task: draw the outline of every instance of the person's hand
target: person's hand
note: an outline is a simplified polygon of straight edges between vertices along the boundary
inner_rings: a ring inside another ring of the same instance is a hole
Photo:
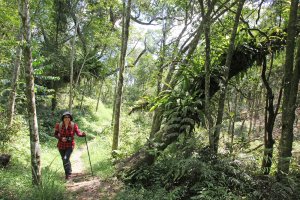
[[[67,140],[67,138],[66,137],[62,137],[62,142],[66,142]]]
[[[82,132],[82,137],[86,137],[86,133],[84,132]]]

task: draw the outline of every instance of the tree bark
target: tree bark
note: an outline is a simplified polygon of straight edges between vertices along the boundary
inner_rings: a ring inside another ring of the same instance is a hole
[[[105,81],[101,80],[100,81],[100,82],[98,94],[96,107],[96,111],[97,113],[100,101],[102,89],[103,83]]]
[[[233,147],[235,131],[235,124],[237,116],[238,102],[239,97],[238,93],[237,93],[234,99],[233,115],[232,117],[231,126],[229,128],[229,132],[228,132],[230,140],[230,155],[233,155],[233,151],[234,151]]]
[[[34,76],[32,64],[31,36],[30,19],[29,4],[29,0],[20,0],[20,15],[22,20],[25,43],[23,47],[24,60],[25,72],[26,86],[27,84],[26,91],[27,100],[28,106],[27,104],[28,119],[30,135],[31,160],[32,178],[33,184],[37,185],[41,185],[41,163],[39,138],[38,127],[35,98],[34,87]]]
[[[163,35],[161,44],[160,49],[160,56],[159,61],[160,61],[157,67],[158,68],[157,81],[157,96],[159,95],[162,90],[162,80],[163,70],[163,66],[165,62],[166,50],[167,31],[167,23],[168,23],[166,19],[164,19],[163,22],[163,26],[162,31]],[[162,110],[161,108],[157,108],[154,112],[154,114],[152,120],[152,124],[150,134],[150,139],[152,139],[153,138],[155,133],[159,130],[161,126],[162,116]]]
[[[125,67],[125,60],[127,48],[128,39],[129,35],[130,18],[131,6],[131,0],[127,0],[127,6],[124,0],[123,5],[123,16],[122,37],[122,42],[120,60],[120,67],[117,89],[115,105],[114,118],[114,126],[113,131],[114,129],[113,138],[112,149],[113,155],[114,157],[114,151],[118,149],[119,143],[119,135],[120,119],[121,103],[122,99],[123,81],[123,74]]]
[[[11,90],[9,98],[7,115],[8,119],[8,126],[12,126],[13,122],[14,115],[15,109],[15,104],[17,89],[17,83],[19,76],[20,70],[20,66],[22,54],[22,50],[21,46],[23,39],[22,31],[22,27],[20,24],[20,31],[17,37],[17,41],[19,41],[19,45],[17,47],[16,51],[16,55],[13,72],[12,76],[13,75],[11,83]]]
[[[298,48],[296,58],[296,63],[294,67],[295,38],[296,37],[297,13],[299,0],[292,0],[291,2],[289,20],[287,33],[287,37],[286,58],[284,68],[284,80],[283,87],[284,91],[283,95],[282,114],[282,134],[280,139],[279,148],[279,154],[277,171],[279,179],[284,175],[289,173],[289,167],[292,154],[293,136],[293,126],[295,118],[296,99],[298,90],[299,77],[300,69],[300,42],[298,39]]]
[[[71,48],[70,61],[70,82],[69,99],[69,111],[72,112],[73,96],[73,86],[74,72],[74,68],[73,63],[74,65],[75,48],[76,36],[77,31],[76,31],[79,25],[79,22],[75,20],[74,19],[75,23],[74,36],[73,35],[71,46],[72,44]]]
[[[248,136],[248,140],[249,142],[250,138],[252,132],[253,126],[254,113],[255,105],[254,107],[255,103],[255,98],[256,96],[254,92],[252,94],[252,91],[250,91],[248,96],[249,96],[250,99],[248,99],[248,110],[250,114],[249,113],[249,118],[250,122],[249,123]]]
[[[239,3],[237,11],[235,17],[234,27],[233,27],[231,35],[230,42],[227,52],[225,67],[224,77],[225,77],[224,87],[221,91],[219,100],[217,120],[216,123],[216,128],[213,134],[211,145],[211,149],[212,148],[214,153],[218,153],[219,140],[220,136],[221,126],[223,119],[224,108],[226,96],[228,82],[229,76],[229,69],[231,64],[235,46],[235,39],[239,21],[243,7],[245,0],[240,0]]]
[[[52,84],[52,88],[54,89],[53,97],[51,99],[51,109],[53,112],[56,108],[57,104],[57,98],[58,88],[57,83],[56,81],[52,81],[51,84]]]
[[[211,54],[210,46],[211,48],[210,36],[211,28],[210,30],[211,23],[211,19],[210,12],[205,13],[204,4],[203,5],[203,0],[201,0],[200,2],[199,0],[201,10],[202,18],[203,18],[205,42],[205,87],[204,91],[205,95],[205,107],[204,111],[208,124],[207,122],[207,127],[209,138],[209,143],[211,148],[213,145],[213,134],[212,130],[213,126],[213,119],[211,111],[210,100],[209,93],[210,89],[210,85],[211,65],[211,59],[210,52]],[[212,10],[212,6],[210,1],[208,1],[208,10]],[[213,148],[210,149],[213,150]]]
[[[278,99],[278,103],[276,109],[274,107],[274,97],[272,89],[269,84],[266,75],[267,62],[265,56],[263,59],[262,76],[261,74],[262,78],[264,84],[266,88],[267,97],[266,98],[265,121],[264,145],[264,154],[262,164],[262,170],[265,175],[269,175],[272,164],[273,154],[273,146],[275,142],[273,138],[273,129],[276,117],[278,112],[279,106],[281,99],[281,90],[280,90]]]

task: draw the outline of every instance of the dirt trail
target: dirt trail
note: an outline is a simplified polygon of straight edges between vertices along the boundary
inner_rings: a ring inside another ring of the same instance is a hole
[[[85,149],[82,146],[74,151],[71,157],[72,169],[72,176],[70,180],[66,182],[67,191],[71,192],[72,199],[81,200],[91,200],[114,199],[116,194],[121,188],[121,183],[116,179],[111,179],[101,180],[101,178],[95,176],[91,176],[90,171],[86,173],[84,171],[84,166],[81,157],[82,154]]]

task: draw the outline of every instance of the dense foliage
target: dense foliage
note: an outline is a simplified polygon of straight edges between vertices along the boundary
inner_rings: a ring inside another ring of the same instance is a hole
[[[131,13],[126,17],[125,9],[129,1],[71,0],[0,0],[0,153],[12,155],[8,166],[0,169],[0,199],[68,199],[60,175],[61,170],[55,160],[55,140],[53,136],[53,127],[65,110],[71,109],[80,127],[87,132],[91,143],[91,155],[96,176],[110,178],[116,174],[125,184],[123,191],[117,195],[116,199],[296,199],[300,196],[299,169],[300,160],[299,129],[299,115],[298,76],[300,54],[298,8],[299,2],[282,0],[267,1],[199,0],[131,0]],[[32,101],[37,110],[39,140],[35,145],[41,145],[42,159],[42,185],[32,186],[31,168],[30,139],[31,114],[27,104]],[[22,7],[23,3],[29,3],[31,41],[24,41],[20,35],[20,30],[26,30]],[[227,57],[234,24],[234,19],[239,2],[244,2],[233,46],[232,58]],[[26,92],[29,84],[25,81],[28,76],[24,61],[32,64],[35,99],[30,101]],[[121,122],[117,139],[112,135],[114,124],[119,117]],[[120,99],[121,109],[120,118],[115,112],[116,99]],[[110,155],[113,141],[119,141],[119,147],[113,151],[114,157]],[[32,60],[25,54],[21,54],[23,49],[31,49]],[[211,143],[218,143],[218,152],[211,152]],[[219,129],[220,139],[214,140],[211,134]],[[128,41],[123,38],[128,27]],[[124,86],[118,92],[116,88],[119,83]],[[19,77],[12,79],[20,67]],[[216,123],[222,113],[221,124]],[[87,165],[89,159],[85,155],[84,160]],[[121,56],[124,48],[128,51]],[[78,140],[79,146],[85,142]],[[13,112],[8,106],[13,105]],[[13,124],[9,123],[11,115]],[[290,23],[293,18],[296,23]],[[221,103],[223,93],[225,98]]]

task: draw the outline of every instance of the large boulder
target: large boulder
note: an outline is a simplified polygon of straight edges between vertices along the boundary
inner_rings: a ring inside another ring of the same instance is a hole
[[[5,167],[9,164],[11,156],[12,155],[6,154],[1,154],[0,157],[0,167]]]

